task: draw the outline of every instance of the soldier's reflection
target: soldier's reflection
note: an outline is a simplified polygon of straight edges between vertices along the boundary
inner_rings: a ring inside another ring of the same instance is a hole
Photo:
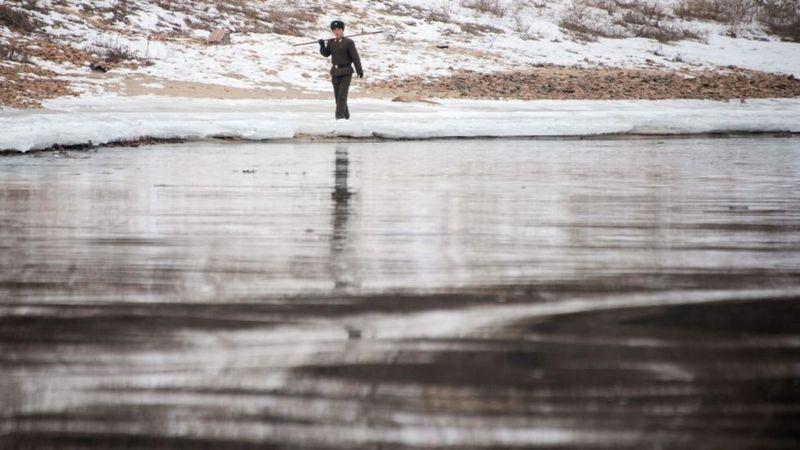
[[[350,217],[353,213],[351,209],[351,204],[354,193],[350,191],[348,186],[349,168],[349,160],[347,146],[336,146],[335,155],[334,189],[332,193],[333,206],[331,250],[331,272],[336,290],[351,287],[358,287],[358,283],[352,248],[353,240],[348,229]]]

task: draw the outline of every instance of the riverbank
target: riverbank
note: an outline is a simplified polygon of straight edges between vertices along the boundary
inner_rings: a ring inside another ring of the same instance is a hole
[[[377,99],[356,99],[351,102],[352,121],[334,121],[330,100],[217,100],[159,97],[87,96],[46,101],[42,110],[7,110],[0,112],[0,126],[5,131],[0,138],[0,150],[21,152],[75,146],[95,146],[121,142],[141,142],[171,140],[198,140],[212,138],[231,138],[256,141],[306,139],[386,139],[393,140],[447,138],[578,137],[612,135],[690,135],[716,133],[800,133],[800,99],[768,99],[737,101],[678,100],[547,101],[437,100],[426,102],[395,102]]]

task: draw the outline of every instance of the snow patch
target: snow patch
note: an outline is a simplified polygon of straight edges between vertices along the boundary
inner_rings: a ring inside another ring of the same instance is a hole
[[[800,99],[751,100],[746,103],[693,100],[638,101],[502,101],[441,100],[439,105],[397,103],[374,99],[358,99],[351,102],[352,121],[333,120],[333,105],[327,100],[218,100],[173,98],[151,96],[131,97],[103,96],[96,97],[69,98],[46,101],[43,110],[8,110],[0,112],[0,149],[24,152],[59,145],[97,145],[146,137],[157,138],[202,139],[222,136],[253,140],[289,139],[298,137],[416,139],[440,138],[585,136],[611,134],[692,134],[726,132],[800,132]]]

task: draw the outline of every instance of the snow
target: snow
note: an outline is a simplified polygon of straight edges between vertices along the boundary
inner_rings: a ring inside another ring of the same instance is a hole
[[[135,69],[119,68],[104,76],[87,77],[89,68],[37,60],[38,65],[54,71],[84,97],[46,102],[45,111],[0,111],[0,149],[26,150],[46,148],[58,144],[97,144],[144,137],[201,139],[221,135],[252,139],[282,139],[300,136],[414,138],[497,136],[582,136],[615,133],[694,133],[734,131],[798,131],[798,100],[754,100],[745,104],[696,101],[537,102],[443,101],[440,106],[396,104],[380,100],[353,100],[354,121],[333,122],[330,101],[198,100],[157,97],[116,97],[107,93],[120,90],[127,77],[145,77],[141,86],[156,94],[164,92],[170,81],[198,83],[235,88],[329,93],[328,60],[319,56],[316,46],[292,47],[294,43],[328,36],[327,24],[335,17],[349,22],[348,32],[382,29],[387,33],[356,38],[368,81],[418,75],[443,77],[461,69],[487,72],[528,69],[539,64],[662,68],[684,71],[738,67],[800,76],[800,44],[780,41],[751,26],[737,35],[754,39],[727,37],[725,25],[693,21],[689,25],[706,34],[705,42],[689,40],[666,44],[643,38],[599,39],[594,42],[578,42],[557,25],[570,0],[515,2],[523,6],[499,17],[464,7],[460,0],[398,0],[378,3],[365,0],[327,0],[330,16],[315,14],[305,37],[243,31],[241,19],[218,10],[213,2],[194,2],[172,10],[152,1],[136,2],[127,22],[101,25],[79,13],[80,1],[66,0],[53,7],[30,13],[47,25],[42,31],[88,51],[103,46],[124,46],[155,63]],[[187,21],[212,21],[214,26],[234,29],[231,46],[205,46],[205,31],[188,28]],[[311,10],[322,3],[318,0],[294,0],[280,7]],[[463,24],[492,26],[495,31],[484,33],[463,32]],[[5,27],[0,27],[0,43],[15,35]],[[266,2],[254,4],[263,13],[277,6]],[[96,8],[106,8],[116,2],[100,0],[91,4]],[[164,40],[157,35],[174,32],[177,38]],[[530,28],[520,32],[519,22]],[[665,6],[675,0],[660,0]]]
[[[0,112],[0,149],[24,152],[59,145],[102,144],[145,137],[162,138],[201,139],[224,136],[252,140],[292,139],[305,137],[411,139],[442,138],[590,136],[609,134],[626,135],[691,134],[721,132],[800,132],[800,99],[773,99],[726,102],[693,100],[645,101],[506,101],[443,100],[438,105],[397,103],[375,99],[356,99],[351,101],[352,121],[334,121],[332,102],[320,100],[213,100],[149,96],[123,97],[106,95],[59,99],[46,102],[43,110],[7,110]]]
[[[356,38],[368,79],[377,80],[416,75],[434,76],[452,74],[455,70],[494,71],[523,70],[539,64],[663,68],[681,70],[719,69],[732,65],[744,68],[800,76],[800,44],[780,41],[762,32],[739,33],[756,39],[725,37],[726,25],[691,21],[690,26],[707,34],[705,42],[687,41],[665,44],[644,38],[600,39],[595,42],[577,42],[557,25],[570,0],[556,0],[545,2],[519,2],[521,9],[510,8],[503,18],[465,8],[458,0],[399,0],[377,4],[366,0],[331,0],[327,2],[331,16],[315,15],[305,37],[249,32],[237,24],[235,17],[219,12],[212,2],[200,2],[173,10],[165,9],[151,1],[137,2],[128,22],[99,27],[77,15],[79,1],[65,0],[66,7],[57,7],[35,16],[49,24],[44,31],[81,48],[90,49],[99,45],[122,45],[153,61],[154,65],[132,70],[115,69],[117,75],[145,75],[156,79],[212,84],[236,88],[268,88],[279,85],[317,92],[329,90],[327,79],[328,60],[318,54],[316,46],[292,47],[295,43],[328,36],[327,24],[337,12],[350,11],[340,17],[350,24],[348,32],[382,29],[386,34]],[[188,28],[187,20],[212,20],[215,27],[233,28],[232,44],[227,46],[208,46],[202,43],[208,32]],[[68,76],[85,75],[89,69],[66,64],[60,67],[47,65],[59,74]],[[319,6],[319,0],[295,0],[280,7],[301,10]],[[462,24],[492,26],[497,32],[471,33],[462,31]],[[85,79],[83,83],[114,88],[115,80]],[[164,41],[153,36],[177,31],[181,37]],[[446,17],[445,21],[429,20],[431,12]],[[517,20],[531,27],[525,32],[518,31]],[[277,6],[267,2],[257,4],[266,11]],[[112,5],[110,1],[93,2],[95,7]],[[436,44],[448,44],[448,49],[437,48]],[[660,0],[664,5],[672,4],[674,0]],[[3,36],[11,33],[0,27]],[[515,2],[503,1],[510,6]]]

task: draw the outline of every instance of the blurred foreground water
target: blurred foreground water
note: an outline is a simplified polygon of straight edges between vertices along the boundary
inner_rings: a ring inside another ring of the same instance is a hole
[[[800,139],[764,137],[606,140],[487,140],[329,143],[199,143],[61,153],[43,153],[0,158],[0,448],[106,449],[125,448],[467,449],[532,448],[696,449],[797,448],[800,443],[800,152]]]

